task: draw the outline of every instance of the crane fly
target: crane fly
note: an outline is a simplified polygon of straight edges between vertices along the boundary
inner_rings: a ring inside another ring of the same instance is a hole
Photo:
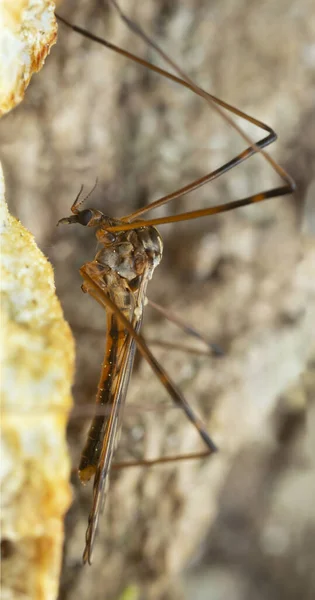
[[[233,209],[291,193],[295,187],[293,180],[263,149],[276,140],[276,134],[270,127],[205,91],[193,82],[134,21],[130,20],[121,10],[115,0],[110,1],[130,30],[143,40],[170,66],[176,75],[157,66],[57,16],[62,23],[78,33],[188,89],[200,97],[239,133],[248,145],[246,149],[214,171],[207,174],[120,219],[114,219],[93,208],[80,209],[82,187],[71,208],[71,216],[60,219],[59,224],[78,224],[96,228],[96,236],[101,248],[92,261],[84,264],[80,270],[83,281],[82,289],[89,294],[105,309],[107,317],[107,331],[106,346],[96,398],[96,409],[79,465],[79,477],[84,484],[94,475],[93,500],[89,516],[83,560],[91,564],[92,552],[100,513],[104,503],[106,486],[121,428],[124,405],[133,365],[136,347],[140,351],[171,397],[176,406],[180,407],[197,430],[206,448],[203,452],[174,457],[167,457],[133,462],[121,463],[115,466],[150,465],[176,460],[207,456],[215,452],[217,448],[205,428],[175,384],[155,358],[140,333],[148,284],[162,257],[163,243],[156,226],[199,218],[229,211]],[[219,177],[257,152],[261,153],[284,182],[282,186],[267,190],[247,197],[211,207],[163,217],[140,220],[143,214],[199,188]],[[234,114],[264,130],[268,135],[255,143],[241,130],[228,114]]]

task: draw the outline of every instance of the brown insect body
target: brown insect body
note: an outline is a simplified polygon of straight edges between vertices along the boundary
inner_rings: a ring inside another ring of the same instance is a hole
[[[99,211],[92,209],[78,210],[77,206],[79,197],[72,206],[74,215],[60,220],[61,223],[78,223],[88,226],[98,226],[96,237],[103,246],[97,253],[94,260],[84,265],[80,271],[85,280],[86,272],[112,301],[130,323],[136,333],[140,330],[146,294],[147,285],[162,257],[163,246],[161,238],[157,230],[150,226],[134,230],[120,231],[114,234],[106,231],[106,226],[124,225],[122,221],[108,218]],[[136,343],[115,313],[107,309],[107,331],[105,351],[97,393],[95,414],[90,427],[86,443],[82,453],[78,471],[81,480],[84,484],[95,474],[93,506],[89,518],[89,526],[87,532],[87,546],[84,553],[84,561],[90,560],[90,548],[92,547],[99,515],[99,506],[103,504],[107,475],[110,469],[114,453],[119,440],[123,409],[135,355]],[[99,407],[106,408],[111,407],[110,413],[104,409],[103,414],[98,411]],[[100,460],[103,446],[107,449],[105,456]],[[82,290],[89,293],[89,287],[83,283]]]
[[[152,227],[137,230],[122,231],[115,235],[106,233],[103,229],[99,229],[96,233],[98,240],[105,245],[97,254],[94,261],[86,265],[91,273],[98,279],[100,286],[130,322],[137,333],[141,326],[147,284],[160,261],[162,256],[162,241],[156,229]],[[120,396],[120,404],[123,404],[127,389],[132,368],[135,349],[135,342],[130,337],[115,314],[107,310],[107,333],[105,355],[96,400],[97,406],[107,406],[112,405],[117,394]],[[82,453],[79,469],[80,480],[86,483],[95,472],[109,420],[105,415],[96,414],[94,418],[89,431],[87,442]],[[117,446],[119,435],[114,442]]]

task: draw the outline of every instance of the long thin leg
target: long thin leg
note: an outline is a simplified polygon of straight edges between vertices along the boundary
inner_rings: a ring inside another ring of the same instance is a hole
[[[223,352],[221,348],[217,345],[209,342],[201,333],[192,327],[186,324],[185,321],[176,315],[170,310],[151,300],[147,297],[147,303],[153,308],[167,319],[179,327],[183,331],[187,334],[203,342],[211,352],[218,356],[222,356]]]
[[[149,338],[145,337],[147,345],[159,346],[163,348],[174,350],[181,352],[193,354],[201,356],[210,356],[210,350],[213,354],[213,350],[200,349],[196,348],[183,344],[170,342],[166,340],[160,340],[153,338]],[[216,353],[216,357],[223,356],[223,352],[220,348],[218,353]]]
[[[143,459],[135,461],[124,461],[112,464],[111,469],[117,470],[132,467],[150,467],[155,466],[159,464],[163,464],[183,461],[200,459],[209,457],[213,452],[212,450],[208,449],[208,450],[199,452],[177,455],[161,457],[154,459]],[[77,467],[71,470],[72,474],[77,475]]]
[[[150,38],[146,34],[139,24],[131,20],[121,9],[116,1],[117,0],[109,0],[112,5],[114,6],[121,18],[132,32],[139,37],[144,40],[146,44],[152,47],[162,58],[169,65],[177,72],[195,93],[204,97],[213,108],[225,120],[237,131],[243,139],[249,143],[251,148],[257,152],[260,152],[279,175],[289,184],[295,186],[295,183],[286,171],[279,165],[267,154],[262,150],[258,148],[257,144],[254,144],[244,131],[227,115],[222,111],[218,103],[206,92],[199,87],[194,82],[159,46]]]
[[[185,353],[189,353],[204,356],[208,356],[213,353],[216,357],[224,356],[224,350],[218,345],[206,342],[208,349],[201,349],[186,345],[187,344],[175,343],[164,340],[160,340],[152,338],[143,337],[148,345],[160,346],[169,349],[174,349]],[[70,321],[69,323],[73,332],[85,333],[97,336],[103,336],[103,332],[99,329],[95,327],[77,324]],[[199,335],[198,331],[186,326],[194,332],[190,334],[203,342],[204,340]],[[182,330],[186,332],[185,328]]]
[[[173,462],[177,462],[187,460],[193,460],[198,459],[205,458],[212,454],[212,452],[210,449],[202,452],[191,453],[171,456],[161,457],[154,459],[144,459],[136,461],[128,461],[116,463],[112,464],[112,469],[118,470],[119,469],[139,466],[146,467],[150,467],[159,464],[163,464]]]
[[[71,23],[56,13],[55,14],[57,19],[69,28],[87,38],[127,58],[132,61],[141,65],[180,85],[189,89],[198,95],[206,94],[212,101],[226,110],[262,129],[268,132],[268,136],[259,142],[260,145],[267,146],[277,139],[277,135],[271,127],[261,121],[217,97],[207,92],[195,84],[191,84],[188,80],[182,79],[150,62],[127,51],[77,25]],[[250,148],[253,147],[251,143]],[[150,40],[149,44],[152,45]]]
[[[92,40],[132,60],[189,89],[206,100],[215,110],[219,110],[221,116],[250,144],[248,148],[226,163],[219,168],[208,174],[134,212],[122,218],[121,220],[129,221],[152,209],[184,195],[219,177],[224,173],[233,168],[257,152],[261,152],[278,174],[286,181],[287,185],[273,190],[270,196],[267,191],[260,200],[257,199],[258,195],[247,198],[241,206],[292,192],[295,188],[295,184],[291,177],[270,157],[262,149],[277,139],[276,134],[269,126],[216,97],[206,92],[198,86],[184,73],[141,31],[139,27],[123,16],[128,25],[136,34],[141,36],[149,44],[178,72],[185,78],[181,79],[172,74],[125,50],[116,46],[78,26],[71,24],[61,16],[56,15],[59,20],[71,29]],[[269,132],[269,135],[255,144],[218,106],[240,117]],[[126,228],[138,228],[145,225],[171,222],[170,217],[158,221],[154,220],[138,223],[133,223],[133,227]],[[195,218],[206,215],[195,210],[189,218]],[[181,215],[177,215],[177,220],[186,220]],[[233,204],[231,209],[240,206]],[[119,231],[118,227],[110,231]],[[213,211],[205,214],[215,214]]]
[[[214,101],[209,94],[197,86],[191,78],[155,43],[152,39],[148,37],[139,24],[131,20],[121,9],[116,1],[117,0],[110,0],[110,3],[114,6],[121,18],[132,32],[139,37],[144,40],[146,44],[152,47],[161,57],[164,61],[174,69],[183,79],[197,95],[201,95],[224,120],[228,122],[250,146],[255,152],[260,152],[274,169],[286,183],[286,187],[289,187],[292,192],[295,188],[295,182],[287,172],[262,149],[258,147],[242,129],[226,114],[222,110],[218,103]]]
[[[202,422],[196,415],[178,388],[152,354],[144,340],[140,335],[136,333],[131,324],[122,313],[116,305],[103,290],[98,280],[96,280],[94,272],[89,272],[89,263],[80,268],[80,272],[84,280],[84,284],[86,291],[100,303],[103,307],[108,309],[115,313],[120,320],[125,329],[131,334],[135,341],[139,350],[151,367],[169,394],[176,405],[181,407],[188,418],[196,428],[201,438],[211,452],[217,451],[217,447],[208,434]]]
[[[255,203],[261,202],[271,198],[289,194],[292,192],[292,189],[287,187],[279,187],[244,198],[226,203],[203,209],[201,209],[171,216],[144,220],[131,223],[126,223],[120,226],[108,226],[106,231],[113,232],[141,228],[145,226],[157,226],[162,224],[180,222],[226,212]]]

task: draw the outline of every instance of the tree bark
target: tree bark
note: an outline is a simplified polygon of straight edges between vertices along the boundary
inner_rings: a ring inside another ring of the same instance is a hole
[[[298,180],[298,194],[213,217],[161,228],[165,246],[164,259],[149,287],[149,297],[171,308],[225,351],[222,359],[156,349],[156,355],[206,422],[220,452],[209,461],[169,465],[149,470],[137,469],[114,473],[90,569],[81,566],[85,530],[92,496],[91,486],[76,490],[76,499],[69,514],[61,599],[116,598],[124,592],[148,599],[185,598],[185,590],[180,591],[176,578],[196,553],[227,502],[229,474],[240,464],[244,466],[237,481],[246,481],[248,463],[239,456],[252,456],[253,446],[262,457],[250,472],[254,487],[277,445],[273,416],[281,396],[297,384],[312,355],[314,312],[314,242],[310,230],[315,207],[309,200],[314,169],[312,102],[312,42],[314,34],[313,7],[309,0],[300,1],[298,13],[294,0],[258,3],[243,0],[152,2],[121,2],[128,12],[199,85],[275,128],[280,139],[271,153]],[[55,228],[55,223],[67,214],[82,182],[88,193],[98,176],[98,186],[86,203],[116,218],[174,190],[224,163],[245,147],[237,134],[217,117],[201,99],[60,26],[57,43],[43,72],[31,85],[24,103],[2,125],[3,157],[9,181],[12,207],[31,230],[54,265],[58,292],[77,341],[78,355],[75,394],[78,407],[94,401],[104,343],[105,315],[80,290],[79,267],[96,255],[93,231],[73,227]],[[143,362],[139,362],[129,390],[125,425],[118,454],[127,458],[142,452],[151,457],[164,452],[184,452],[201,447],[190,425],[176,410],[150,410],[168,398]],[[260,155],[250,160],[219,180],[165,206],[160,214],[171,214],[234,199],[280,184]],[[64,17],[147,59],[160,62],[154,53],[126,29],[116,13],[98,2],[63,3],[58,10]],[[143,331],[146,336],[186,344],[191,341],[148,308]],[[70,438],[76,464],[86,430],[82,420],[72,420]],[[235,485],[232,496],[248,512],[257,497],[244,497]],[[300,520],[301,533],[313,518],[306,507]],[[229,561],[229,543],[224,548],[212,561]],[[236,553],[243,536],[242,528],[231,542]],[[264,134],[244,124],[245,128],[256,141]],[[215,577],[207,583],[210,592],[217,585]]]

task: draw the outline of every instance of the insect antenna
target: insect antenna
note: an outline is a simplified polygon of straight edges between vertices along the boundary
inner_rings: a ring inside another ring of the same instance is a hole
[[[82,193],[84,188],[83,184],[81,184],[80,190],[75,199],[71,207],[71,212],[75,213],[73,214],[78,214],[79,210],[79,206],[81,206],[92,194],[95,190],[97,186],[98,182],[98,177],[96,177],[95,183],[87,195],[80,200],[80,197]]]

